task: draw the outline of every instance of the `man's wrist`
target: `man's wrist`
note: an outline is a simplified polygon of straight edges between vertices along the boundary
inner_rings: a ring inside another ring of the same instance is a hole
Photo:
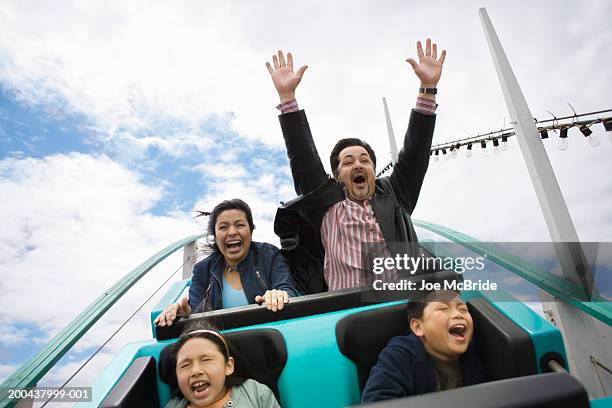
[[[435,97],[435,95],[427,94],[419,94],[419,96],[417,99],[415,109],[418,112],[428,115],[434,115],[436,112],[437,105],[435,102],[435,98],[433,99],[427,98],[421,95],[430,95]]]
[[[279,93],[280,103],[283,104],[290,102],[294,100],[295,100],[295,92],[289,92],[285,93]]]
[[[282,114],[294,112],[297,112],[299,109],[297,102],[294,98],[293,100],[279,104],[276,108],[281,111]]]

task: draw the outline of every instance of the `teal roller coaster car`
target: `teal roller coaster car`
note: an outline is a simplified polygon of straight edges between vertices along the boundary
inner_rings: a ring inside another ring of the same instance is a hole
[[[164,348],[176,338],[185,324],[200,319],[213,319],[224,328],[228,337],[255,370],[254,377],[272,387],[283,407],[342,407],[360,403],[360,393],[379,352],[391,337],[406,333],[408,328],[404,301],[364,305],[360,289],[297,297],[282,311],[274,313],[255,305],[191,315],[169,327],[153,329],[156,339],[126,346],[105,370],[94,385],[94,401],[89,405],[102,407],[163,406],[171,396],[170,373],[175,367]],[[553,406],[589,406],[588,398],[582,386],[568,374],[546,374],[551,360],[567,368],[561,333],[557,329],[520,302],[491,302],[479,292],[464,293],[475,324],[475,343],[491,380],[500,380],[485,384],[415,397],[422,400],[419,406],[437,406],[440,397],[455,398],[453,406],[494,406],[504,398],[512,407],[529,406],[530,402],[549,403]],[[188,281],[175,285],[152,313],[152,319],[160,312],[170,298],[178,299]]]
[[[77,404],[90,407],[163,407],[172,395],[171,377],[175,366],[165,347],[174,342],[186,324],[201,319],[213,319],[255,371],[250,376],[270,386],[283,407],[338,407],[359,404],[366,379],[380,352],[390,338],[407,332],[406,300],[367,302],[373,299],[368,293],[357,289],[296,297],[281,311],[274,313],[255,305],[196,314],[178,320],[171,327],[155,328],[152,322],[165,306],[181,297],[191,281],[186,280],[174,283],[151,313],[152,339],[125,345],[93,383],[92,402]],[[503,302],[484,292],[464,291],[461,295],[467,303],[474,320],[475,345],[491,381],[487,383],[380,403],[374,406],[455,407],[582,407],[603,408],[612,406],[612,397],[589,400],[584,387],[564,370],[569,370],[561,332],[522,302],[506,297]],[[151,257],[106,291],[42,350],[3,383],[3,387],[24,388],[34,386],[95,322],[139,279],[164,258],[201,237],[193,236],[176,242]],[[434,224],[415,221],[422,238],[429,231],[437,235],[436,240],[446,239],[483,256],[508,272],[519,275],[544,290],[607,324],[612,324],[612,307],[605,301],[581,302],[573,292],[543,271],[539,271],[503,252],[468,236]],[[12,406],[16,403],[0,393],[0,407]],[[431,241],[424,240],[421,245],[430,253],[438,254]]]

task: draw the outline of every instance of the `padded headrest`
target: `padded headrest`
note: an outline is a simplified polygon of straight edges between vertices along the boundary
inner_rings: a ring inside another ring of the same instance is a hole
[[[282,372],[287,361],[287,351],[283,336],[279,331],[272,329],[254,329],[227,333],[223,335],[231,345],[235,352],[233,356],[235,360],[235,376],[253,379],[268,386],[275,394],[279,402],[280,398],[277,383],[279,377]],[[170,386],[172,394],[177,389],[176,375],[176,362],[173,356],[175,342],[167,346],[161,351],[159,359],[159,376],[162,381]]]
[[[489,381],[528,375],[537,374],[537,367],[534,348],[530,335],[484,298],[470,300],[467,305],[474,323],[474,342],[477,346],[477,351],[485,368]],[[565,365],[560,355],[558,359],[561,365]]]
[[[538,373],[534,349],[530,335],[485,299],[473,299],[467,303],[474,322],[474,341],[477,352],[483,363],[489,379],[494,380],[528,375]],[[391,337],[410,334],[406,311],[406,303],[396,305],[388,306],[349,315],[338,321],[336,328],[336,335],[338,346],[341,352],[355,363],[358,372],[360,391],[363,391],[371,369],[377,362],[378,356]],[[553,356],[560,364],[565,365],[561,356]]]
[[[362,391],[369,376],[370,369],[376,364],[379,354],[392,337],[409,334],[409,328],[407,320],[406,303],[388,306],[349,315],[339,320],[336,325],[336,339],[341,352],[356,364],[358,372],[360,392]]]

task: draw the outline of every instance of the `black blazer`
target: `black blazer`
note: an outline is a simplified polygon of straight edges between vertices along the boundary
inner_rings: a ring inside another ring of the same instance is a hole
[[[281,241],[281,250],[289,261],[292,274],[298,290],[304,293],[316,293],[328,290],[323,275],[324,248],[321,241],[320,230],[323,217],[330,206],[345,199],[345,194],[341,184],[326,174],[314,143],[305,112],[302,110],[280,115],[279,118],[286,146],[296,192],[300,196],[277,209],[274,228]],[[416,204],[428,165],[432,139],[435,125],[435,115],[426,115],[413,110],[411,114],[403,145],[390,176],[378,178],[372,202],[373,210],[386,242],[418,243],[418,239],[410,218]]]

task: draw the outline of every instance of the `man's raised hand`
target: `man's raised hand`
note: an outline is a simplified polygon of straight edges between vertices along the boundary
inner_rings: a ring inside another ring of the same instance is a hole
[[[272,56],[273,66],[268,62],[266,62],[266,66],[270,74],[281,101],[283,103],[291,101],[295,99],[295,90],[300,82],[307,67],[306,65],[299,68],[297,72],[294,72],[293,63],[293,56],[289,51],[287,54],[287,59],[286,61],[283,52],[279,50],[277,55]]]
[[[428,88],[435,88],[440,78],[444,61],[446,56],[446,50],[443,50],[439,59],[438,60],[437,48],[437,44],[431,42],[431,38],[426,40],[425,52],[420,41],[417,42],[417,54],[419,58],[419,64],[414,59],[410,58],[406,60],[411,65],[421,82],[421,87]]]

